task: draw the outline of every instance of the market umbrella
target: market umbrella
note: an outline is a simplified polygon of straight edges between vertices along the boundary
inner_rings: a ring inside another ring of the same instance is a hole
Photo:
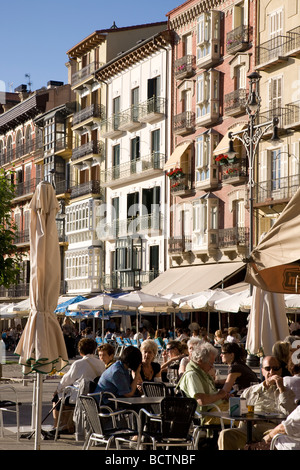
[[[250,255],[247,265],[247,271],[245,281],[266,291],[288,294],[300,293],[300,233],[299,229],[300,223],[300,188],[287,205],[271,229],[266,233],[264,237]]]
[[[289,334],[288,323],[285,308],[285,304],[284,295],[266,291],[264,291],[258,287],[254,286],[248,328],[246,344],[246,350],[251,354],[257,355],[261,353],[264,355],[272,355],[272,347],[276,341],[282,341]]]
[[[36,409],[35,432],[35,450],[40,450],[42,398],[42,374],[47,374],[52,372],[54,368],[58,371],[62,370],[68,363],[68,357],[62,331],[54,311],[57,306],[60,289],[60,255],[57,230],[55,218],[59,208],[53,187],[48,182],[41,182],[37,187],[30,204],[30,310],[29,317],[15,352],[19,356],[19,363],[24,366],[24,373],[28,374],[32,372],[36,372]]]
[[[139,308],[145,312],[155,312],[160,313],[165,312],[176,307],[176,304],[172,300],[144,293],[141,291],[133,291],[118,298],[114,298],[111,305],[115,308],[118,308],[124,310],[131,310],[136,311],[137,324],[136,327],[138,332],[138,314]]]

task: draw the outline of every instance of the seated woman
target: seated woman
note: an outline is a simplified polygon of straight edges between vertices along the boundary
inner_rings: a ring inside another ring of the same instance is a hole
[[[115,355],[115,349],[113,345],[109,343],[105,343],[97,347],[97,351],[99,358],[105,365],[105,369],[106,369],[112,365],[115,361],[114,357]]]
[[[236,394],[240,394],[244,389],[249,387],[253,383],[258,383],[259,379],[255,373],[245,362],[245,358],[246,354],[245,350],[236,343],[226,343],[222,346],[221,359],[222,357],[222,362],[229,365],[227,378],[222,381],[218,380],[217,384],[223,384],[223,389],[228,393],[234,389]]]
[[[136,394],[137,384],[141,382],[140,372],[142,360],[142,355],[139,349],[133,346],[127,346],[122,353],[119,360],[114,363],[101,375],[94,393],[109,392],[113,394],[117,397],[131,397]],[[106,404],[110,403],[104,398],[103,403]]]
[[[162,376],[162,380],[167,383],[168,379],[168,372],[174,371],[175,375],[179,376],[179,367],[181,359],[188,355],[185,351],[186,345],[182,345],[182,343],[176,340],[172,340],[168,342],[166,349],[162,354],[163,359],[163,363],[161,367]]]
[[[139,392],[142,392],[142,388],[141,385],[143,381],[149,382],[161,381],[161,368],[159,363],[154,361],[158,351],[158,346],[156,342],[152,339],[148,339],[143,341],[141,345],[140,350],[142,354],[142,361],[140,375],[141,379],[138,385]]]

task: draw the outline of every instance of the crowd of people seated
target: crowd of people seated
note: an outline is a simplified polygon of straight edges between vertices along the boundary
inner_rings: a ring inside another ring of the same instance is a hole
[[[176,391],[180,391],[182,395],[197,400],[197,411],[209,410],[214,404],[221,410],[228,410],[229,397],[238,396],[255,402],[255,409],[267,412],[280,412],[286,419],[281,423],[269,421],[255,424],[253,434],[254,441],[270,443],[275,431],[286,435],[293,429],[299,429],[300,414],[297,404],[300,399],[300,359],[297,355],[300,345],[299,329],[292,330],[290,336],[274,344],[272,355],[261,358],[261,369],[259,374],[246,364],[245,333],[233,327],[225,331],[217,330],[214,335],[208,334],[206,330],[194,324],[192,329],[177,328],[174,333],[163,329],[157,330],[144,326],[137,331],[129,328],[121,333],[111,328],[106,331],[108,341],[98,347],[90,329],[86,328],[81,332],[77,347],[81,358],[75,360],[68,371],[63,377],[54,395],[54,401],[58,400],[64,388],[68,385],[74,385],[84,378],[95,383],[94,393],[110,392],[117,396],[131,397],[141,395],[143,381],[164,382],[173,382]],[[220,430],[217,444],[219,450],[234,450],[246,448],[246,429],[244,423],[231,428]],[[124,348],[120,356],[116,356],[116,345],[113,340],[117,337],[139,339],[138,347],[130,346]],[[220,362],[228,367],[225,376],[221,380],[216,372],[216,368]],[[63,330],[65,335],[72,335],[72,324],[65,322]],[[217,423],[217,419],[205,418],[206,424]],[[57,416],[57,410],[54,410],[54,420]]]

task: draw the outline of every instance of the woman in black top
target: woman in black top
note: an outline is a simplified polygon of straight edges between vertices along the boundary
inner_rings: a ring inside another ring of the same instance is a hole
[[[142,364],[140,374],[142,381],[153,382],[156,380],[161,382],[161,368],[159,363],[154,361],[158,351],[158,346],[156,342],[152,339],[148,339],[143,341],[141,345],[140,350],[142,354]],[[141,383],[138,387],[141,392]]]
[[[227,378],[224,382],[223,388],[226,392],[230,392],[234,389],[235,393],[239,394],[246,388],[247,388],[254,383],[258,383],[259,380],[256,374],[245,362],[246,352],[243,348],[236,343],[225,343],[222,347],[221,355],[223,364],[224,363],[229,365]]]

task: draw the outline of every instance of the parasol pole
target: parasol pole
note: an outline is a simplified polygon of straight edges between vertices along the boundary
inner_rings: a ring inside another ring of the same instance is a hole
[[[40,450],[41,438],[41,432],[42,410],[42,391],[43,385],[42,374],[37,372],[36,387],[36,412],[35,433],[35,441],[34,450]]]

